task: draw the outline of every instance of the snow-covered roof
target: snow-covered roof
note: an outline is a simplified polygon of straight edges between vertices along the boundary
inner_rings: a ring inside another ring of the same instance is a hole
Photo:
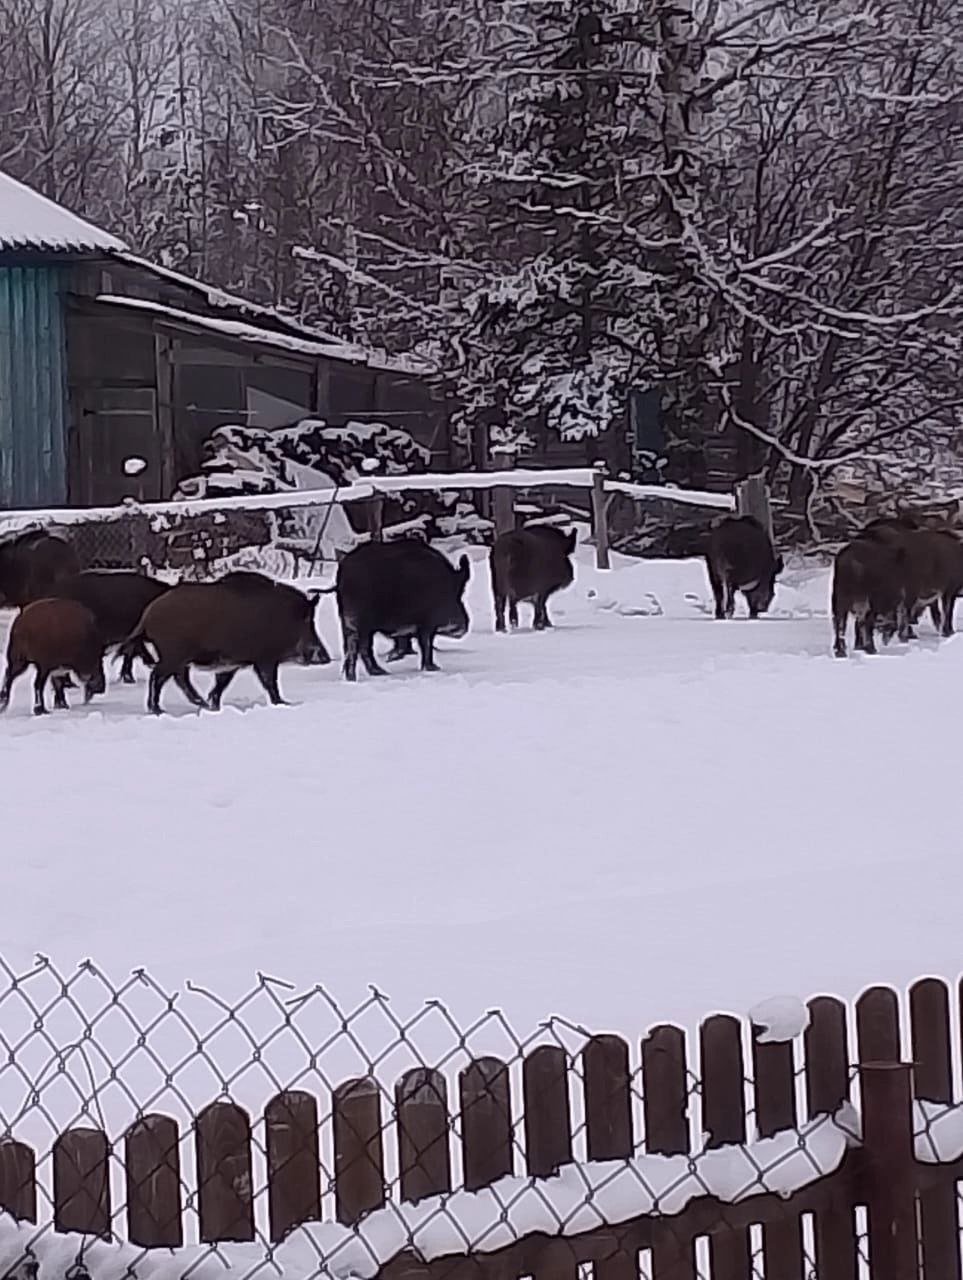
[[[338,341],[324,341],[298,337],[265,329],[243,322],[202,315],[143,299],[109,295],[98,295],[97,302],[121,308],[149,313],[174,324],[184,324],[245,342],[312,357],[322,357],[375,368],[411,377],[424,377],[434,372],[428,364],[411,356],[392,356],[386,353]]]
[[[34,251],[64,254],[105,253],[123,251],[127,248],[119,239],[100,229],[0,170],[0,251]]]
[[[323,342],[339,343],[339,339],[335,335],[302,325],[281,311],[259,304],[183,273],[128,252],[113,254],[123,264],[151,274],[174,285],[197,294],[213,309],[234,310],[284,326],[292,331],[300,331],[300,336],[311,337]]]

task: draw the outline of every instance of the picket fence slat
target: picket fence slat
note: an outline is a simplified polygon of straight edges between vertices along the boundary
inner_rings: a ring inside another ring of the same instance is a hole
[[[791,1041],[777,1042],[762,1042],[762,1029],[754,1027],[752,1033],[753,1073],[756,1122],[759,1138],[767,1138],[797,1125],[793,1045]],[[784,1221],[767,1224],[763,1234],[763,1250],[766,1280],[802,1280],[804,1261],[801,1221],[796,1217],[788,1216]]]
[[[600,1035],[590,1039],[585,1046],[582,1056],[583,1084],[586,1127],[586,1150],[589,1161],[605,1161],[631,1158],[634,1153],[634,1140],[631,1099],[631,1078],[629,1048],[625,1040],[615,1035]],[[594,1280],[638,1280],[637,1258],[614,1248],[596,1262]]]
[[[531,1176],[542,1178],[553,1176],[563,1166],[572,1163],[571,1116],[567,1056],[560,1046],[540,1046],[526,1056],[523,1066],[523,1095],[527,1173]]]
[[[933,978],[920,980],[910,989],[910,1013],[914,1071],[914,1092],[917,1099],[939,1104],[950,1104],[953,1099],[950,1015],[950,993],[945,983]],[[926,1276],[961,1280],[960,1238],[957,1220],[957,1194],[955,1180],[929,1189],[921,1193],[919,1207],[920,1247]]]
[[[748,1227],[730,1224],[720,1226],[714,1234],[710,1236],[710,1263],[712,1280],[753,1280],[753,1266]]]
[[[878,986],[868,989],[857,1001],[856,1010],[858,1061],[862,1064],[877,1062],[898,1062],[901,1056],[900,1047],[900,1026],[898,997],[895,991],[887,987]]]
[[[634,1154],[634,1143],[631,1100],[631,1079],[628,1044],[618,1036],[604,1035],[588,1040],[582,1055],[588,1160],[599,1161],[629,1158]]]
[[[7,1213],[16,1221],[37,1222],[36,1158],[32,1148],[18,1141],[7,1139],[0,1142],[0,1210]]]
[[[850,1079],[847,1013],[845,1003],[830,997],[816,997],[809,1002],[810,1023],[804,1037],[805,1076],[808,1118],[812,1119],[820,1115],[833,1115],[850,1096]]]
[[[179,1247],[183,1242],[180,1163],[180,1133],[176,1120],[163,1115],[148,1114],[133,1123],[125,1134],[125,1163],[128,1230],[130,1241],[143,1247]]]
[[[440,1072],[424,1068],[416,1068],[406,1073],[397,1083],[395,1093],[399,1156],[399,1180],[402,1200],[410,1203],[451,1190],[451,1160],[449,1142],[450,1123],[447,1082]]]
[[[496,1057],[485,1057],[472,1062],[460,1075],[460,1094],[464,1179],[465,1190],[472,1191],[491,1184],[513,1172],[513,1140],[510,1083],[507,1065]]]
[[[649,1154],[674,1155],[689,1153],[689,1132],[686,1038],[683,1030],[670,1024],[654,1027],[643,1041],[641,1046],[645,1147]]]
[[[701,1027],[700,1046],[703,1115],[702,1122],[708,1148],[713,1149],[733,1143],[742,1144],[746,1141],[745,1074],[741,1022],[730,1015],[718,1015],[705,1021]],[[732,1227],[710,1236],[710,1254],[713,1280],[749,1280],[752,1271],[749,1230]]]
[[[200,1223],[200,1238],[204,1243],[253,1241],[255,1236],[252,1183],[251,1148],[251,1125],[247,1112],[232,1103],[218,1101],[209,1105],[197,1117],[195,1129],[198,1188],[198,1211]]]
[[[353,1226],[367,1214],[382,1207],[385,1202],[384,1168],[380,1090],[376,1081],[367,1077],[347,1081],[335,1089],[333,1096],[333,1119],[336,1217],[339,1223]]]
[[[694,1241],[691,1232],[685,1230],[677,1220],[668,1219],[657,1222],[653,1227],[651,1256],[652,1270],[652,1280],[698,1280]]]
[[[106,1134],[99,1129],[77,1127],[57,1137],[53,1149],[54,1229],[61,1233],[78,1233],[96,1237],[109,1238],[111,1213],[109,1171],[109,1144]]]
[[[304,1091],[284,1091],[275,1096],[265,1107],[265,1135],[268,1175],[270,1238],[275,1242],[282,1240],[291,1229],[306,1222],[321,1220],[320,1164],[317,1101]]]
[[[816,997],[809,1002],[810,1023],[804,1037],[805,1079],[808,1118],[812,1120],[820,1116],[833,1116],[851,1095],[849,1039],[846,1004],[832,997]],[[857,1240],[855,1214],[851,1203],[834,1205],[816,1215],[814,1226],[815,1259],[820,1280],[857,1280]]]

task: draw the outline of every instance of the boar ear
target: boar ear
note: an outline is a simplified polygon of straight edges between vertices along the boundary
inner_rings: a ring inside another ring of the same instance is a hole
[[[307,598],[313,608],[317,606],[320,602],[324,593],[319,589],[311,589],[306,592]]]
[[[470,561],[467,555],[463,554],[460,558],[458,564],[458,572],[464,583],[468,582],[470,575]]]
[[[566,545],[568,554],[574,553],[577,545],[577,529],[572,529],[569,533],[566,540]]]
[[[784,561],[782,555],[777,555],[775,560],[774,571],[776,575],[782,574],[784,570]]]

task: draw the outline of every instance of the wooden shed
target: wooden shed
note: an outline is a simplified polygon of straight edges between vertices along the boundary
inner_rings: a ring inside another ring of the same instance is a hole
[[[169,497],[180,481],[198,470],[203,441],[216,426],[232,424],[273,428],[311,416],[339,426],[349,421],[390,423],[404,429],[433,453],[433,467],[443,470],[449,464],[448,411],[427,367],[418,361],[358,347],[131,254],[119,239],[94,227],[12,179],[0,174],[0,508],[114,504],[126,497],[148,500]],[[127,464],[133,458],[147,463],[133,474]]]

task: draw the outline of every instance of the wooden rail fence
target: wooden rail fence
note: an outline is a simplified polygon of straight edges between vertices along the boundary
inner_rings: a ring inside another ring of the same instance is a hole
[[[144,1248],[173,1248],[183,1244],[186,1186],[181,1157],[191,1143],[195,1152],[197,1230],[202,1243],[256,1240],[252,1141],[256,1137],[267,1157],[267,1233],[279,1242],[297,1225],[321,1219],[324,1193],[333,1191],[334,1217],[350,1229],[391,1200],[410,1204],[454,1190],[452,1150],[460,1142],[463,1190],[479,1190],[512,1173],[547,1179],[573,1160],[583,1134],[573,1132],[573,1089],[581,1090],[586,1160],[617,1161],[645,1154],[699,1158],[691,1133],[693,1086],[686,1034],[674,1025],[660,1025],[642,1039],[637,1068],[628,1042],[611,1034],[591,1038],[575,1062],[557,1045],[535,1047],[521,1059],[521,1096],[512,1097],[511,1064],[489,1056],[468,1063],[451,1089],[443,1073],[424,1068],[410,1070],[389,1094],[372,1079],[352,1079],[332,1091],[329,1123],[319,1124],[318,1099],[304,1091],[282,1092],[269,1101],[255,1131],[247,1111],[222,1099],[200,1111],[186,1136],[172,1117],[150,1113],[137,1119],[113,1150],[104,1131],[76,1127],[57,1138],[52,1151],[53,1225],[57,1232],[107,1237],[113,1232]],[[639,1280],[639,1250],[649,1250],[648,1274],[655,1280],[696,1280],[695,1241],[708,1236],[712,1280],[749,1280],[754,1274],[750,1227],[762,1225],[765,1280],[858,1280],[857,1208],[866,1208],[872,1280],[961,1280],[957,1187],[963,1163],[921,1164],[914,1156],[912,1100],[953,1103],[954,1034],[950,1003],[963,1008],[963,992],[933,978],[919,981],[908,994],[911,1064],[903,1061],[900,999],[890,987],[871,988],[855,1005],[856,1044],[850,1042],[846,1005],[831,997],[814,998],[804,1039],[800,1108],[793,1044],[752,1041],[748,1063],[744,1056],[744,1024],[732,1016],[717,1015],[702,1023],[696,1044],[702,1124],[708,1150],[770,1137],[816,1117],[836,1114],[859,1080],[863,1141],[847,1153],[838,1169],[784,1198],[764,1192],[732,1205],[704,1196],[674,1217],[646,1216],[563,1238],[529,1235],[502,1251],[428,1260],[401,1253],[383,1268],[395,1280],[516,1280],[576,1280],[579,1264],[592,1263],[596,1280]],[[14,1135],[0,1146],[0,1207],[19,1220],[38,1221],[37,1156]],[[333,1187],[322,1187],[319,1131],[333,1149]],[[112,1168],[123,1164],[126,1203],[113,1210]],[[395,1142],[397,1186],[386,1187],[386,1142]],[[806,1260],[803,1219],[810,1215],[815,1260]]]

